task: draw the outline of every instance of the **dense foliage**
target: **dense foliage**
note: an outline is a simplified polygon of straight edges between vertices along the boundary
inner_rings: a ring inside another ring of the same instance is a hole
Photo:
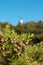
[[[9,28],[15,30],[18,34],[27,33],[32,33],[30,34],[34,33],[33,43],[38,43],[42,41],[43,41],[43,22],[41,21],[36,22],[32,21],[25,23],[20,24],[22,23],[18,23],[18,25],[17,26],[13,26],[10,24],[6,23],[0,23],[0,31],[1,29],[2,31],[5,26],[7,24],[11,27]]]
[[[3,24],[2,23],[0,24],[0,65],[38,65],[39,64],[39,65],[43,65],[43,41],[41,41],[40,43],[37,43],[37,44],[33,44],[34,39],[33,38],[34,38],[35,34],[33,34],[33,32],[32,33],[28,32],[28,33],[25,33],[24,31],[22,32],[22,29],[17,29],[17,27],[19,27],[19,26],[15,27],[7,23],[3,23]],[[21,24],[19,24],[21,26],[26,24],[23,24],[21,25]],[[21,34],[19,32],[21,30]],[[41,23],[41,22],[40,22]],[[22,27],[21,27],[22,28]],[[19,30],[19,31],[18,30]],[[37,34],[37,33],[36,33]]]
[[[24,23],[22,24],[18,24],[17,28],[16,26],[17,30],[16,30],[19,34],[24,33],[34,33],[34,35],[35,35],[33,39],[34,43],[39,43],[37,42],[43,41],[43,22],[41,21],[36,22],[32,21],[28,22],[24,24]]]

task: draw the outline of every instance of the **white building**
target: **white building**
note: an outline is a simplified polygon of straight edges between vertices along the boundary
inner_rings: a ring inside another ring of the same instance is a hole
[[[23,19],[20,19],[19,22],[21,24],[23,24]]]

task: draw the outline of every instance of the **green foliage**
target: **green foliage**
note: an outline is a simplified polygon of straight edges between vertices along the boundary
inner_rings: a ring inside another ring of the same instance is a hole
[[[24,33],[34,33],[35,36],[34,36],[33,40],[36,40],[32,42],[35,43],[37,43],[41,41],[43,41],[43,22],[41,21],[36,22],[32,21],[26,23],[24,23],[21,25],[16,26],[17,31],[16,29],[17,33],[21,34]]]
[[[11,28],[11,25],[9,25],[8,23],[7,24],[2,25],[2,27],[0,26],[0,65],[36,65],[40,63],[43,63],[43,41],[37,44],[33,44],[33,40],[32,40],[34,36],[34,34],[33,33],[31,34],[30,33],[22,33],[22,34],[19,34],[14,29],[13,27]],[[33,45],[32,45],[33,44]],[[42,64],[41,64],[42,65]]]

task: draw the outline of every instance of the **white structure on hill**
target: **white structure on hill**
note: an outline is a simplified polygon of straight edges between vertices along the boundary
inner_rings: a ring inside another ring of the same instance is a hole
[[[19,22],[21,24],[23,24],[23,19],[20,19]]]

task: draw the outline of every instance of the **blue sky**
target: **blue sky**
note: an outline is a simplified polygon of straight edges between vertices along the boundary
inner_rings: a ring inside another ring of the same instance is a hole
[[[14,25],[18,25],[17,24],[20,18],[21,18],[25,21],[23,22],[31,21],[35,21],[42,20],[43,22],[43,0],[0,0],[0,22],[4,22],[8,21],[10,23]]]

